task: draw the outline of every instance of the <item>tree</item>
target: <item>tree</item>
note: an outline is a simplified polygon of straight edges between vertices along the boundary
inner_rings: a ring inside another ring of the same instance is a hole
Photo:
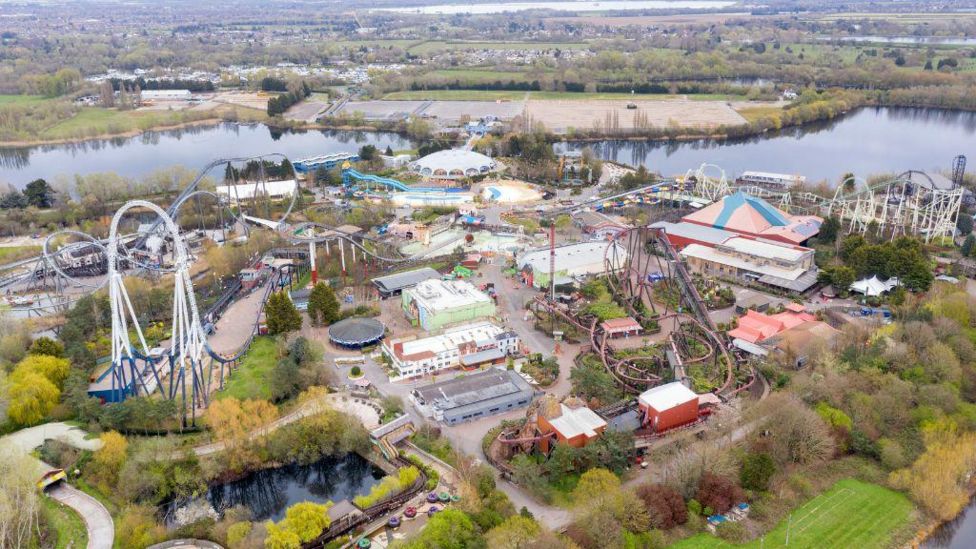
[[[969,499],[967,478],[976,465],[976,434],[968,433],[960,435],[953,432],[936,433],[930,430],[925,433],[926,443],[926,450],[910,467],[890,473],[890,481],[895,487],[908,490],[912,498],[934,516],[944,520],[949,520],[959,514]]]
[[[118,475],[125,463],[127,455],[128,443],[125,437],[116,431],[111,431],[100,434],[100,438],[103,446],[93,454],[93,462],[95,473],[107,486],[112,487],[117,483]]]
[[[13,190],[0,197],[0,209],[21,209],[27,207],[28,203],[26,197],[21,193],[19,191]]]
[[[828,459],[833,456],[835,445],[830,429],[824,422],[819,415],[806,406],[798,397],[781,393],[772,395],[756,406],[757,413],[766,412],[764,427],[768,435],[765,439],[768,445],[768,452],[778,464],[806,463]]]
[[[300,329],[302,324],[302,319],[300,314],[287,293],[283,291],[280,291],[272,294],[269,298],[265,308],[266,321],[269,334],[275,335]]]
[[[476,527],[468,515],[457,509],[449,508],[434,515],[420,532],[402,545],[402,549],[476,549],[485,547],[484,541],[479,534]]]
[[[843,266],[835,266],[830,271],[830,281],[838,291],[847,291],[855,281],[856,277],[854,270],[849,267]]]
[[[230,470],[239,472],[260,460],[261,440],[259,434],[262,428],[276,419],[278,414],[277,409],[266,401],[254,400],[246,400],[242,402],[235,398],[231,397],[213,401],[207,409],[204,417],[216,440],[224,446],[224,454]]]
[[[38,373],[48,380],[60,390],[68,374],[70,366],[70,362],[66,359],[44,354],[31,354],[19,361],[12,374],[12,379],[16,379],[19,373],[23,374],[29,372]]]
[[[361,161],[371,161],[376,158],[378,153],[377,149],[374,145],[368,144],[362,146],[359,151],[358,155]]]
[[[750,453],[744,457],[740,471],[740,483],[744,488],[757,491],[764,491],[768,488],[769,482],[776,471],[776,465],[772,458],[766,453]]]
[[[965,213],[960,213],[957,218],[956,226],[962,235],[968,235],[973,232],[974,223],[972,215]]]
[[[319,504],[312,502],[301,502],[293,505],[286,510],[286,518],[275,525],[269,525],[268,529],[269,533],[268,539],[272,538],[271,532],[274,527],[275,537],[279,540],[272,543],[284,542],[286,546],[296,539],[299,543],[298,547],[303,543],[311,542],[319,536],[332,523],[327,512],[333,503]]]
[[[27,184],[24,193],[27,203],[38,208],[48,208],[52,205],[53,188],[43,179],[36,179]]]
[[[17,453],[12,453],[0,459],[0,518],[0,547],[30,547],[39,523],[41,507],[38,492],[34,484],[37,475],[35,462],[31,457]]]
[[[36,355],[45,355],[60,358],[64,358],[64,348],[62,344],[45,335],[33,341],[28,351],[29,354]]]
[[[331,324],[339,319],[340,304],[331,286],[322,282],[317,282],[310,292],[308,306],[308,313],[313,325]]]
[[[741,488],[730,479],[709,473],[705,473],[700,480],[696,498],[703,506],[710,508],[716,513],[723,514],[729,510],[738,503],[744,501],[744,494]]]
[[[287,528],[285,524],[268,522],[267,525],[267,535],[264,542],[266,549],[300,549],[302,545],[300,538],[295,532]]]
[[[840,229],[840,220],[835,216],[828,216],[821,225],[817,239],[825,243],[831,243],[835,241]]]
[[[390,156],[390,157],[394,156],[394,152],[392,149],[390,145],[388,145],[385,150],[385,156]]]
[[[11,396],[7,412],[11,420],[18,425],[31,425],[40,422],[58,403],[60,396],[60,391],[49,379],[37,372],[24,370],[20,372],[16,371],[11,375],[9,392]]]
[[[967,257],[971,257],[973,254],[974,247],[976,247],[976,237],[971,232],[967,234],[961,247],[961,252],[962,256]]]
[[[647,484],[637,488],[636,495],[646,504],[652,527],[667,530],[688,521],[687,505],[681,495],[673,488],[660,484]]]
[[[485,536],[489,548],[496,549],[520,549],[529,547],[541,531],[540,525],[534,520],[517,515],[508,518],[502,523],[488,531]]]

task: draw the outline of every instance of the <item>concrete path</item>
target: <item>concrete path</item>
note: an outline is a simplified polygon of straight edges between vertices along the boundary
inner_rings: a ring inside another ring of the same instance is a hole
[[[88,538],[87,549],[112,549],[114,541],[114,525],[112,517],[104,506],[99,501],[85,493],[63,482],[49,489],[46,493],[54,499],[74,509],[83,519],[86,526]]]
[[[95,499],[63,482],[47,490],[48,495],[75,510],[82,518],[86,525],[88,540],[87,549],[111,549],[114,542],[114,525],[111,515],[103,505]],[[86,439],[87,432],[63,422],[45,424],[23,429],[0,438],[0,449],[22,454],[31,457],[31,452],[48,440],[58,440],[78,448],[92,451],[100,449],[102,444],[99,439]],[[54,467],[35,458],[38,476]]]

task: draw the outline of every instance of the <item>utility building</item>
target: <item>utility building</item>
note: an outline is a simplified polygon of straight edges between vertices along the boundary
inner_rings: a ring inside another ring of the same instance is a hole
[[[699,396],[680,382],[673,382],[652,388],[642,393],[638,398],[638,404],[644,416],[644,425],[657,433],[694,422],[699,418]]]
[[[452,425],[507,411],[528,405],[536,395],[530,385],[516,371],[491,368],[489,370],[417,388],[411,392],[410,398],[424,415],[446,424]]]
[[[433,331],[449,325],[495,316],[496,309],[494,300],[469,282],[461,280],[446,281],[442,280],[426,280],[402,291],[402,307],[405,314],[413,323],[428,331]]]

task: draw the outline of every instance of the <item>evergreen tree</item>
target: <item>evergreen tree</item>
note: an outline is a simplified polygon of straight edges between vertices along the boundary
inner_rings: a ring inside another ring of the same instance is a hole
[[[976,247],[976,237],[971,233],[966,236],[961,248],[961,252],[964,257],[971,257],[973,253],[974,247]]]
[[[43,179],[35,179],[26,186],[24,193],[25,198],[29,204],[39,208],[46,208],[50,207],[52,202],[53,190],[47,182]]]
[[[340,304],[331,286],[322,282],[318,282],[313,288],[310,294],[309,299],[308,313],[314,326],[315,325],[330,324],[339,319],[339,314]]]
[[[302,321],[301,316],[288,295],[283,291],[272,294],[269,298],[265,308],[266,320],[269,334],[275,335],[300,329],[302,325]]]

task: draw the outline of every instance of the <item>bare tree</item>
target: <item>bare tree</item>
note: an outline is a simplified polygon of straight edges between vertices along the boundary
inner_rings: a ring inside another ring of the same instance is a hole
[[[31,457],[11,453],[0,457],[0,518],[0,547],[27,547],[35,533],[39,533],[39,523],[40,503],[33,481],[37,475],[37,468]]]

